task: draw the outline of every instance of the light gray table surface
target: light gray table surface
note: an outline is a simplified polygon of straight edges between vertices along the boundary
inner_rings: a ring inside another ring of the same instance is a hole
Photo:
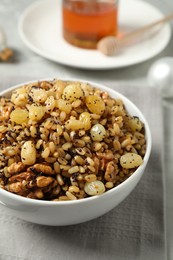
[[[18,19],[27,6],[36,1],[34,0],[0,0],[0,25],[5,31],[7,35],[9,46],[15,51],[15,60],[11,63],[0,63],[0,80],[6,77],[10,78],[14,78],[16,82],[20,83],[22,78],[35,79],[50,77],[69,77],[85,79],[91,79],[95,81],[104,83],[107,79],[114,84],[127,84],[142,87],[148,87],[147,74],[152,63],[162,57],[169,56],[173,56],[173,36],[171,39],[167,47],[159,54],[153,58],[140,64],[125,68],[119,69],[113,69],[105,71],[95,71],[72,68],[49,61],[41,57],[34,53],[25,46],[21,40],[18,33]],[[165,126],[165,159],[166,201],[166,211],[167,233],[168,255],[168,259],[173,259],[173,226],[172,222],[173,216],[173,202],[172,198],[173,194],[173,179],[171,163],[173,151],[173,146],[170,146],[173,142],[171,122],[173,121],[172,116],[172,111],[173,107],[170,101],[164,101],[163,111],[164,117],[167,117],[167,122],[170,121],[170,124]],[[166,14],[173,10],[173,0],[146,0]],[[173,23],[171,23],[172,29],[173,27]]]

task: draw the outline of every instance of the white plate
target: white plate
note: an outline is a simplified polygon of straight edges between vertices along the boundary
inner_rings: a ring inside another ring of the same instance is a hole
[[[46,0],[42,1],[38,1],[27,8],[21,17],[19,24],[19,29],[20,35],[25,44],[32,50],[38,54],[46,58],[59,63],[70,66],[88,69],[102,69],[119,68],[139,63],[148,59],[156,55],[164,49],[170,40],[171,34],[171,29],[169,24],[165,24],[159,31],[152,36],[142,41],[142,40],[127,48],[119,55],[111,57],[107,57],[103,55],[96,50],[87,50],[75,47],[67,43],[62,37],[61,0]],[[164,15],[158,10],[149,4],[139,0],[121,0],[119,7],[119,21],[120,29],[132,30],[161,18]]]

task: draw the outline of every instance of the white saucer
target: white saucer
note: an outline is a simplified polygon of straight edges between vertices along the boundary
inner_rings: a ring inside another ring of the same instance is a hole
[[[140,41],[134,45],[127,48],[119,55],[111,57],[107,57],[95,50],[87,50],[75,47],[67,43],[62,37],[61,0],[43,0],[35,3],[28,7],[23,14],[19,22],[19,29],[20,35],[25,44],[32,50],[43,57],[62,64],[80,68],[91,69],[101,69],[120,68],[139,63],[153,57],[159,53],[165,48],[169,41],[171,36],[171,29],[169,23],[162,26],[160,30],[151,37],[149,37],[143,41]],[[137,0],[121,0],[119,7],[119,25],[121,29],[132,30],[150,23],[163,17],[162,13],[154,7],[147,3]]]

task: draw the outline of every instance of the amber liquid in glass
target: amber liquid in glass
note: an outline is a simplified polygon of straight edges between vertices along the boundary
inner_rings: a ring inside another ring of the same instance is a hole
[[[98,2],[93,3],[90,1],[74,1],[63,0],[63,36],[67,42],[79,47],[84,48],[92,49],[96,48],[97,42],[102,38],[109,35],[116,35],[118,30],[117,25],[117,8],[115,3]]]

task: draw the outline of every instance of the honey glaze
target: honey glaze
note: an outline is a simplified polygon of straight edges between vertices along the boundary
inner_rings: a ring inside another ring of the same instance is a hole
[[[78,47],[91,49],[95,49],[98,41],[102,38],[109,35],[116,35],[118,30],[117,25],[117,7],[115,3],[110,1],[105,2],[89,1],[75,1],[63,0],[63,36],[66,41]]]

